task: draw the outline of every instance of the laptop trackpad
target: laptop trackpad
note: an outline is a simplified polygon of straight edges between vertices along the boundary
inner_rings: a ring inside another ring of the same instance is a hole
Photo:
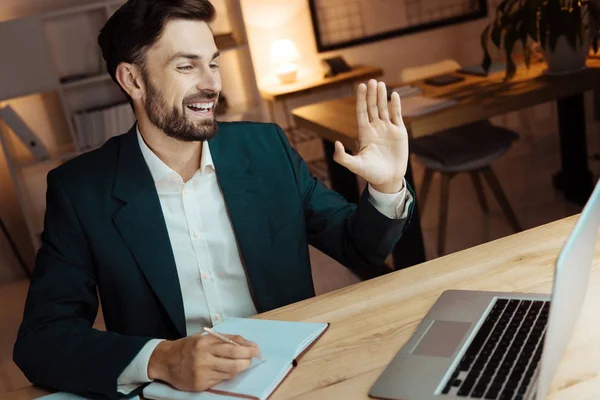
[[[427,356],[442,357],[451,357],[467,332],[470,328],[472,324],[469,322],[461,322],[434,320],[427,331],[411,354]]]

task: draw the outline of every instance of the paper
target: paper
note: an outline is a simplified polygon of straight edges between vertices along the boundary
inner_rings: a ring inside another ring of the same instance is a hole
[[[290,372],[293,367],[294,359],[300,355],[327,328],[328,324],[318,323],[306,323],[281,321],[235,318],[231,318],[212,328],[219,333],[241,335],[246,339],[258,344],[264,361],[254,359],[251,367],[238,375],[232,380],[220,382],[210,390],[247,395],[261,400],[268,398],[280,383]],[[215,394],[205,392],[201,393],[185,392],[178,391],[170,386],[165,384],[155,382],[144,388],[144,397],[157,400],[168,399],[202,400],[216,398],[223,399],[229,397]]]
[[[85,400],[86,398],[73,394],[65,392],[59,392],[39,398],[37,399],[52,400]],[[139,398],[140,397],[136,396],[130,399],[131,400],[139,400]],[[223,398],[219,396],[220,400],[221,399]]]
[[[412,96],[406,99],[401,102],[402,114],[403,117],[413,117],[423,115],[446,108],[457,104],[457,101],[453,99],[443,98],[431,98],[419,95],[417,96]]]

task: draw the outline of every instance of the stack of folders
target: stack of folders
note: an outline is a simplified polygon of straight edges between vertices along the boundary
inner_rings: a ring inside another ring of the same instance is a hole
[[[458,102],[451,98],[434,98],[421,95],[415,95],[417,96],[412,96],[402,102],[402,110],[401,112],[403,117],[415,117],[427,114],[447,108],[457,104]]]
[[[234,379],[222,382],[203,392],[192,392],[180,391],[165,383],[155,381],[143,389],[144,398],[155,400],[220,400],[240,398],[258,400],[264,400],[270,397],[275,390],[298,363],[303,354],[321,337],[330,325],[325,323],[294,322],[236,318],[230,318],[212,329],[223,334],[238,334],[258,344],[263,360],[254,359],[251,367],[238,375]]]
[[[454,99],[448,98],[434,98],[425,96],[423,91],[424,90],[417,86],[409,84],[398,87],[392,88],[387,95],[391,98],[391,93],[395,92],[399,94],[401,99],[402,115],[404,117],[415,117],[437,111],[454,105],[457,103]]]
[[[128,102],[102,108],[92,109],[74,114],[74,121],[77,138],[80,148],[84,150],[98,147],[111,137],[125,133],[131,128],[135,121],[135,116]]]
[[[419,95],[423,93],[423,91],[420,87],[413,85],[409,84],[401,86],[392,88],[391,89],[389,95],[390,97],[392,92],[394,92],[398,93],[401,99],[407,97],[415,95]]]

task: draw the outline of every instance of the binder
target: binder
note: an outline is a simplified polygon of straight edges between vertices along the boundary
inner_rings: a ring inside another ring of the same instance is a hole
[[[45,146],[18,115],[11,106],[0,108],[0,117],[13,131],[22,142],[31,152],[37,160],[42,161],[48,159],[50,156]]]

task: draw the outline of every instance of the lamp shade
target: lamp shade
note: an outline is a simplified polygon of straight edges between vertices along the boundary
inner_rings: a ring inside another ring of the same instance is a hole
[[[300,59],[300,55],[295,44],[291,40],[287,39],[281,39],[276,41],[272,44],[270,56],[271,60],[274,64],[288,63],[292,63],[296,62]]]

